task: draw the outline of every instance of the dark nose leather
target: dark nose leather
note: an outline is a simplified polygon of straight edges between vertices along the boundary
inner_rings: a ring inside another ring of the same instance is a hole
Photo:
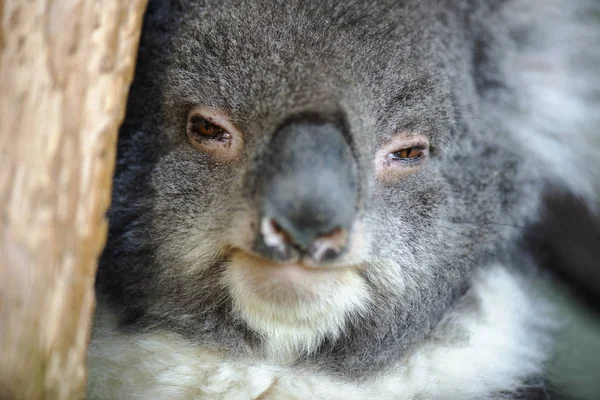
[[[257,183],[262,217],[259,238],[259,251],[267,257],[283,261],[297,253],[310,256],[316,261],[333,260],[345,250],[351,227],[355,218],[358,198],[357,165],[349,144],[340,125],[335,123],[310,120],[293,120],[280,127],[271,140]]]

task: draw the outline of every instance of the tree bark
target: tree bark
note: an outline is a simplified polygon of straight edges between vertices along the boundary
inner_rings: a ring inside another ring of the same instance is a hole
[[[123,118],[126,98],[132,78],[142,19],[147,0],[0,0],[0,399],[85,399],[86,355],[95,301],[93,287],[98,257],[105,243],[107,228],[105,213],[109,204],[116,149],[117,130]]]

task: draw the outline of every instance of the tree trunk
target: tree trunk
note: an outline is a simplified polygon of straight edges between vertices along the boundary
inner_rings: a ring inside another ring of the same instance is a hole
[[[86,355],[94,306],[93,286],[98,256],[104,246],[107,228],[105,213],[109,204],[118,128],[124,115],[126,97],[132,78],[143,13],[147,0],[0,0],[0,399],[85,399]]]

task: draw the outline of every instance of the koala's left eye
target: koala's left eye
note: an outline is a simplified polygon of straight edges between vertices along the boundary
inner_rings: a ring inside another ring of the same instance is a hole
[[[395,160],[410,162],[416,161],[421,158],[424,154],[424,149],[421,147],[414,146],[397,151],[390,154],[390,157]]]
[[[396,182],[404,176],[417,170],[424,165],[428,158],[429,152],[429,140],[423,135],[416,135],[400,134],[384,144],[378,151],[376,157],[376,168],[379,179],[383,182],[392,183]]]

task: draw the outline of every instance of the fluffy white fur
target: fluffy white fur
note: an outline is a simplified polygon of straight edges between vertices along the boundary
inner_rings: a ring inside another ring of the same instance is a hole
[[[348,314],[356,314],[369,303],[369,294],[364,280],[360,278],[355,270],[312,271],[307,278],[301,270],[299,275],[288,274],[281,265],[271,268],[264,266],[265,261],[236,255],[226,269],[224,276],[224,284],[230,291],[235,311],[253,330],[261,335],[265,345],[265,356],[276,362],[292,362],[300,355],[313,352],[325,337],[336,338],[341,332]]]
[[[484,399],[504,398],[500,391],[515,390],[523,385],[523,379],[540,373],[546,357],[547,330],[550,319],[546,307],[516,275],[498,264],[485,269],[475,277],[471,291],[464,297],[453,312],[446,316],[429,339],[387,374],[359,384],[344,382],[332,376],[317,375],[312,372],[270,363],[260,358],[235,359],[214,349],[200,347],[174,333],[126,334],[115,332],[111,316],[99,311],[89,355],[90,370],[89,399],[386,399]]]

